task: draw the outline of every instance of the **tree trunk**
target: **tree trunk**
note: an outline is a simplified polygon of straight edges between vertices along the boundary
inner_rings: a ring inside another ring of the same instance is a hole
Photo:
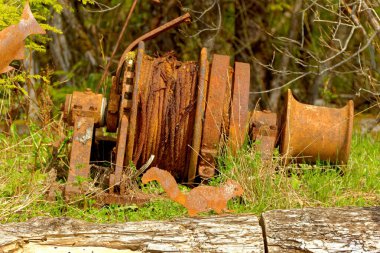
[[[187,218],[171,221],[155,221],[133,222],[122,224],[93,224],[66,218],[36,218],[24,223],[15,223],[0,225],[0,252],[61,252],[66,249],[66,252],[105,252],[106,248],[110,253],[117,249],[123,252],[135,251],[164,252],[264,252],[264,246],[261,229],[255,216],[224,216],[201,218]],[[90,249],[87,247],[97,247]]]
[[[266,6],[269,4],[268,1],[244,0],[235,1],[235,38],[233,42],[235,57],[235,61],[238,61],[250,63],[251,69],[251,76],[250,91],[255,92],[266,90],[267,88],[266,80],[268,79],[268,71],[261,63],[265,63],[271,60],[271,56],[266,53],[272,50],[268,47],[272,44],[268,41],[268,37],[262,28],[267,26],[266,14]],[[260,95],[251,93],[250,96],[250,103],[249,108],[253,108],[256,106],[256,102],[261,98],[267,106],[269,103],[269,98],[266,92]],[[262,15],[257,15],[258,12]],[[260,108],[254,108],[256,109],[262,109]]]
[[[271,88],[277,90],[272,91],[270,98],[270,102],[271,110],[275,112],[277,111],[281,94],[280,86],[285,84],[286,80],[286,74],[279,73],[271,82]],[[289,32],[289,39],[294,41],[298,39],[297,38],[301,29],[300,24],[300,12],[302,8],[303,0],[296,0],[293,7],[291,24]],[[280,71],[286,71],[288,68],[290,57],[287,53],[291,47],[287,46],[282,54],[280,65]]]
[[[270,211],[263,214],[260,222],[264,229],[264,235],[266,239],[267,252],[332,252],[380,252],[380,207],[361,208],[355,207],[350,208],[312,208],[296,210],[282,210]]]
[[[72,30],[75,31],[74,36],[76,41],[74,43],[79,46],[79,50],[84,54],[88,61],[92,66],[98,66],[97,60],[94,43],[92,42],[95,40],[91,40],[89,33],[78,19],[74,12],[71,11],[71,9],[75,9],[69,0],[58,0],[59,3],[65,7],[62,12],[62,16]]]
[[[28,115],[28,119],[35,122],[39,122],[39,115],[40,109],[38,105],[37,96],[35,87],[36,83],[34,78],[30,78],[30,79],[26,81],[24,88],[27,91],[29,100],[28,106],[28,110],[27,115]],[[33,51],[29,50],[26,50],[26,56],[24,62],[24,66],[27,71],[30,75],[34,75],[39,74],[39,64],[37,60],[33,59]]]

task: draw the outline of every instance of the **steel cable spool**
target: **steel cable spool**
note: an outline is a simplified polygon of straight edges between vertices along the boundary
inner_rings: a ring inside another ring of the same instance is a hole
[[[143,56],[141,75],[139,85],[137,121],[134,148],[132,160],[138,167],[145,163],[152,154],[156,157],[152,165],[158,166],[166,169],[170,171],[178,178],[186,178],[188,170],[187,162],[188,160],[188,148],[192,143],[193,130],[192,127],[194,123],[195,111],[197,73],[198,67],[195,62],[180,62],[171,54],[156,59],[146,55]]]

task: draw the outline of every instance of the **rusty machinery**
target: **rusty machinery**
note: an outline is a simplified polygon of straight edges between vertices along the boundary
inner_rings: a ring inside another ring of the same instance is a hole
[[[251,138],[258,141],[263,160],[270,160],[276,144],[281,134],[281,152],[287,157],[286,161],[301,157],[310,162],[318,157],[346,164],[348,157],[352,130],[353,110],[352,100],[344,109],[336,109],[306,105],[296,102],[289,91],[283,122],[281,126],[277,114],[266,111],[254,111],[250,113],[248,108],[250,79],[250,67],[248,63],[235,62],[231,68],[229,55],[213,55],[211,63],[206,49],[202,48],[198,62],[180,62],[171,53],[157,58],[145,54],[145,46],[143,41],[188,19],[190,15],[186,14],[143,36],[131,44],[124,53],[119,63],[118,70],[113,78],[108,101],[102,94],[96,94],[88,90],[67,95],[64,110],[64,118],[68,124],[74,127],[69,173],[64,191],[66,198],[84,191],[75,183],[78,177],[90,178],[90,157],[93,144],[97,137],[93,130],[105,126],[108,132],[117,132],[116,142],[109,162],[113,164],[108,179],[108,188],[98,196],[102,203],[123,203],[144,201],[144,196],[128,193],[128,186],[131,182],[131,175],[129,171],[131,161],[139,168],[154,156],[152,165],[167,169],[181,181],[193,182],[197,176],[206,179],[215,176],[215,160],[222,143],[227,144],[234,153],[244,142],[248,129],[251,124]],[[339,122],[338,126],[331,128],[332,122]],[[136,52],[131,50],[138,45]]]

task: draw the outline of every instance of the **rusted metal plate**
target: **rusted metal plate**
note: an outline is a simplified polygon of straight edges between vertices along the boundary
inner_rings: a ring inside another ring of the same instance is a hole
[[[192,145],[190,150],[190,154],[188,176],[188,181],[193,182],[195,178],[197,170],[198,158],[200,153],[200,149],[202,136],[202,120],[204,116],[205,109],[206,103],[207,87],[208,81],[208,70],[207,49],[202,47],[200,58],[199,71],[199,76],[197,90],[197,99],[195,113],[194,125]]]
[[[74,183],[77,177],[88,178],[90,175],[90,166],[89,166],[91,150],[93,134],[94,123],[94,119],[90,117],[77,117],[74,124],[74,129],[71,153],[70,156],[70,167],[68,177],[68,183]]]
[[[14,60],[20,60],[25,58],[24,53],[25,49],[25,45],[24,41],[26,37],[32,34],[46,34],[45,30],[38,24],[31,11],[28,2],[26,2],[21,18],[21,21],[16,25],[12,25],[6,28],[0,32],[0,74],[7,72],[15,68],[8,65]]]
[[[339,164],[346,164],[349,157],[352,133],[354,108],[353,101],[350,100],[345,107],[339,109],[303,104],[295,100],[290,90],[288,90],[286,105],[286,110],[284,120],[284,127],[282,135],[281,152],[284,156],[287,164],[292,161],[299,162],[315,162],[318,160]]]
[[[220,138],[222,133],[223,115],[225,100],[226,87],[227,87],[229,79],[229,64],[230,60],[229,56],[219,55],[214,55],[210,72],[210,79],[209,83],[205,116],[202,134],[201,154],[201,158],[199,162],[198,173],[203,178],[210,178],[214,176],[215,172],[215,164],[214,159],[218,152]]]
[[[249,98],[250,76],[250,65],[246,63],[236,62],[235,63],[234,79],[233,90],[231,109],[230,121],[229,132],[229,143],[230,147],[234,153],[239,149],[244,142],[247,133],[249,121],[249,114],[248,110]]]
[[[252,127],[251,138],[255,141],[257,146],[258,146],[258,150],[261,154],[261,159],[264,161],[269,161],[272,159],[273,153],[278,137],[278,118],[277,114],[269,111],[263,110],[265,111],[261,111],[253,110],[251,117],[251,123]]]

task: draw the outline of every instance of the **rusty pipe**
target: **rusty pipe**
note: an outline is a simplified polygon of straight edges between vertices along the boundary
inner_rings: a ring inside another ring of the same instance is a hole
[[[132,42],[125,50],[122,55],[119,61],[117,70],[116,75],[115,75],[117,79],[118,82],[119,78],[124,62],[125,59],[128,53],[133,49],[139,44],[139,42],[151,39],[157,36],[161,33],[179,25],[180,24],[184,22],[189,22],[191,17],[192,16],[188,13],[187,13],[183,15],[170,21],[159,27],[143,35],[137,39]]]

